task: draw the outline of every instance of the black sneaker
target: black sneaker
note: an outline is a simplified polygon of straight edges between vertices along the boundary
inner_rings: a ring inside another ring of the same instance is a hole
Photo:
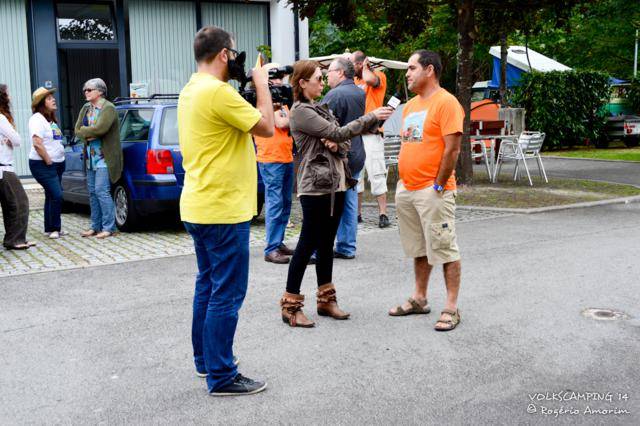
[[[207,377],[208,373],[205,371],[197,371],[196,369],[196,375],[199,377],[203,378]],[[238,366],[239,364],[239,358],[234,355],[233,358],[233,362],[235,366]]]
[[[267,386],[266,382],[256,381],[243,376],[241,374],[237,374],[233,382],[230,384],[210,393],[211,396],[238,396],[255,394],[265,390]]]
[[[363,221],[362,216],[359,214],[357,217],[357,221],[358,223],[362,223]]]
[[[381,214],[379,217],[379,228],[385,228],[391,225],[388,217],[384,214]]]
[[[337,259],[339,259],[350,260],[355,258],[355,255],[350,255],[334,251],[333,253],[333,257]]]

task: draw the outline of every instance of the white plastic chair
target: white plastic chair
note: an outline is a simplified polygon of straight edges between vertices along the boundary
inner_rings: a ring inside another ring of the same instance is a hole
[[[484,139],[480,139],[476,140],[470,138],[471,148],[471,156],[472,160],[479,158],[485,159],[484,160],[487,171],[487,175],[491,181],[492,173],[487,146],[486,143],[491,140]],[[480,146],[480,152],[475,152],[475,146]],[[489,150],[493,156],[493,150],[489,149]]]
[[[517,180],[519,169],[519,162],[522,161],[531,187],[533,184],[526,159],[535,158],[538,164],[539,171],[542,178],[548,183],[547,176],[541,158],[540,153],[545,137],[545,133],[539,132],[523,131],[516,142],[506,141],[502,141],[498,154],[498,157],[493,177],[493,181],[495,182],[500,171],[502,164],[505,160],[516,160],[513,177],[514,181]]]

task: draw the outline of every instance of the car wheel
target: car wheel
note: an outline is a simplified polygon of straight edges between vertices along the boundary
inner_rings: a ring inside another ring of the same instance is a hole
[[[627,148],[633,148],[638,146],[640,142],[640,137],[627,137],[623,139],[625,144]]]
[[[139,216],[136,210],[129,190],[125,183],[119,183],[114,187],[113,195],[115,207],[115,219],[117,227],[121,230],[126,232],[134,230],[139,226]]]
[[[63,199],[61,207],[61,212],[64,213],[75,213],[78,209],[77,210],[77,205],[69,201],[67,201]]]

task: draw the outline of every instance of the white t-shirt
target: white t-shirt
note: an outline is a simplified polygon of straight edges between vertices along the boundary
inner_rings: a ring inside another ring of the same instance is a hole
[[[13,149],[20,146],[21,142],[21,138],[20,137],[8,120],[5,115],[0,113],[0,179],[2,179],[3,171],[14,172],[13,163]]]
[[[31,139],[35,136],[41,137],[44,147],[53,162],[62,162],[65,160],[64,149],[62,142],[62,132],[55,122],[48,122],[44,116],[40,113],[36,113],[29,119],[29,134]],[[32,145],[29,155],[29,159],[34,160],[43,160]]]

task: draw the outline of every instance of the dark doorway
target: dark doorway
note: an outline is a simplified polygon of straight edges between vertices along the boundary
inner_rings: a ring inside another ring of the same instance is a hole
[[[120,69],[117,49],[97,49],[59,49],[59,56],[60,95],[61,103],[59,114],[63,125],[62,131],[68,137],[72,135],[74,126],[80,110],[86,101],[82,92],[83,84],[91,78],[100,78],[104,80],[108,89],[107,98],[111,100],[121,95],[120,90]]]

